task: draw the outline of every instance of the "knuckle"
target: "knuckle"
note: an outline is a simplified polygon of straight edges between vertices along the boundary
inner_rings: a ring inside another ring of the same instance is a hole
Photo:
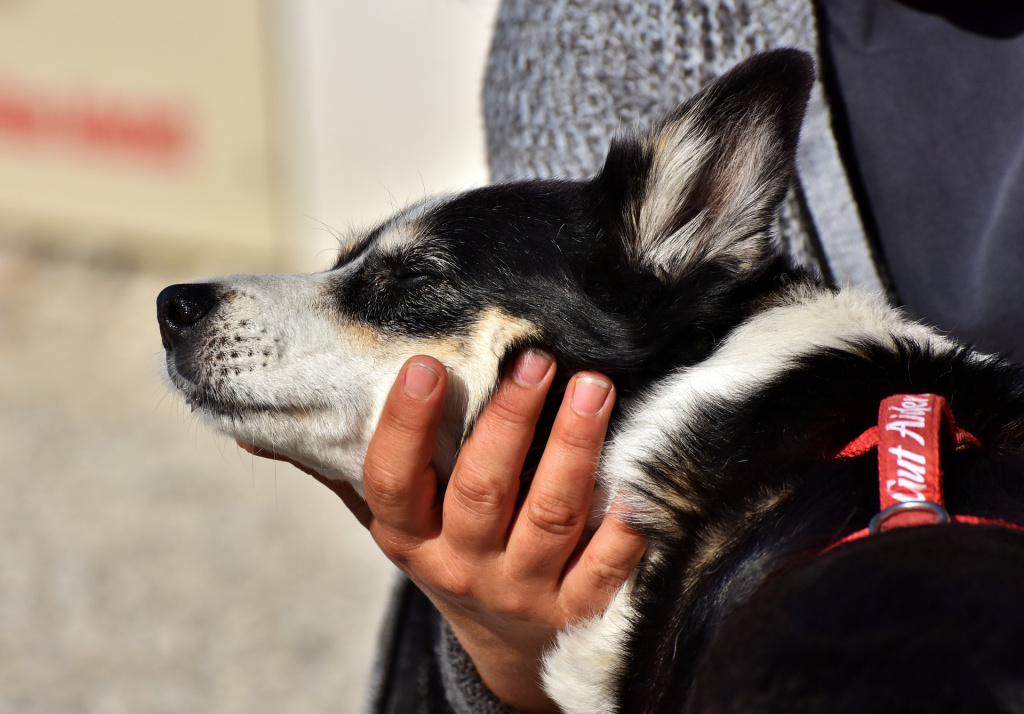
[[[631,575],[633,568],[632,564],[615,563],[589,555],[586,566],[590,581],[595,588],[606,593],[615,593]]]
[[[369,462],[364,466],[363,481],[364,491],[376,505],[390,508],[403,505],[408,499],[410,486],[407,482],[388,468],[378,465],[371,466]]]
[[[463,567],[457,564],[448,563],[439,578],[437,585],[448,597],[465,602],[475,602],[478,598],[477,578],[474,569],[467,567]]]
[[[476,589],[474,583],[467,577],[462,576],[458,577],[449,577],[444,580],[442,584],[443,588],[449,596],[462,601],[471,601],[476,599]]]
[[[460,507],[473,513],[490,514],[500,509],[505,499],[505,490],[492,479],[482,472],[472,468],[462,468],[452,479],[449,485],[452,496]]]
[[[394,563],[404,568],[414,560],[415,555],[423,542],[399,530],[383,526],[376,526],[371,529],[371,533],[380,550]]]
[[[429,414],[425,412],[425,407],[419,403],[415,403],[404,408],[390,408],[383,413],[378,429],[384,428],[394,438],[408,442],[415,442],[424,438],[424,433],[429,422]]]
[[[502,389],[495,396],[486,409],[496,421],[518,427],[534,425],[535,418],[536,399],[527,399],[517,391],[513,392],[509,389]]]
[[[518,588],[512,588],[504,592],[494,606],[493,609],[507,616],[519,617],[523,617],[529,614],[535,605],[535,598],[532,593],[526,592]]]
[[[548,493],[539,492],[531,495],[526,504],[526,516],[531,524],[542,531],[559,536],[567,536],[575,533],[581,526],[586,515],[572,504],[561,498]]]

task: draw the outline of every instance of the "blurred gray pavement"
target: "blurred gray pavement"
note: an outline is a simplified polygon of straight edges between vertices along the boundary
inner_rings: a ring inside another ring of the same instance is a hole
[[[162,352],[155,321],[154,299],[161,287],[196,275],[148,272],[35,256],[0,246],[0,714],[359,712],[375,638],[394,570],[332,493],[290,466],[255,459],[199,424],[161,379]]]

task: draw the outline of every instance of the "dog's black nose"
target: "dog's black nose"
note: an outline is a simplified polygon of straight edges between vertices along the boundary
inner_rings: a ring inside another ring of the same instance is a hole
[[[186,332],[204,318],[216,305],[219,299],[217,290],[213,284],[205,283],[172,285],[162,290],[157,299],[157,314],[163,346],[169,350],[179,344]]]

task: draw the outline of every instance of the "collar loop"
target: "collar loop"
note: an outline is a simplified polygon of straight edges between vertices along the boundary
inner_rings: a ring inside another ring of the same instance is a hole
[[[879,406],[878,424],[871,427],[836,454],[837,459],[855,458],[878,448],[880,511],[871,520],[868,528],[852,533],[823,549],[823,554],[845,543],[896,528],[921,525],[956,523],[997,526],[1024,531],[1024,526],[1006,521],[967,515],[950,515],[945,507],[940,456],[944,437],[952,440],[958,448],[968,445],[981,448],[981,442],[970,433],[956,426],[949,404],[943,397],[933,394],[897,394],[884,399]]]

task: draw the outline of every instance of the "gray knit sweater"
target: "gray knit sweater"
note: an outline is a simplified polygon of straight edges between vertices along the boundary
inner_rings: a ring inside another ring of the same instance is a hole
[[[714,78],[757,51],[780,46],[801,47],[816,53],[819,46],[811,0],[677,0],[673,2],[635,2],[631,0],[505,0],[501,7],[486,76],[484,104],[492,179],[500,181],[518,177],[586,177],[598,171],[615,131],[637,122],[648,122],[675,107]],[[836,281],[880,289],[880,283],[837,148],[823,88],[819,80],[809,108],[798,158],[798,183],[781,210],[780,235],[786,248],[802,263],[821,270]]]
[[[648,122],[682,102],[713,78],[757,51],[780,46],[797,46],[817,53],[818,43],[812,4],[809,0],[503,0],[486,74],[484,105],[492,179],[499,181],[529,177],[585,177],[599,170],[614,132],[635,122]],[[490,694],[440,616],[407,580],[398,584],[384,635],[368,711],[380,714],[451,712],[469,714],[511,711]],[[803,263],[840,282],[880,289],[881,283],[865,237],[832,131],[826,97],[819,82],[813,94],[798,154],[798,177],[780,217],[779,234],[785,248]]]

